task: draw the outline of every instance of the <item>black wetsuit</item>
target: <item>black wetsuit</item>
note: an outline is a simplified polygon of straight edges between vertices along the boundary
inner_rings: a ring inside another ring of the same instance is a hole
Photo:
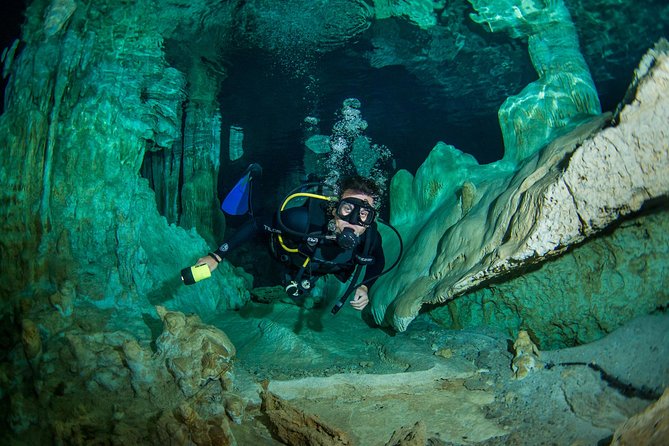
[[[332,274],[344,283],[350,278],[357,265],[363,263],[367,265],[362,282],[370,289],[385,267],[385,259],[382,247],[382,239],[375,222],[361,235],[358,245],[353,249],[344,249],[333,239],[321,239],[313,246],[309,245],[303,237],[281,231],[275,214],[272,218],[254,218],[245,224],[215,252],[223,258],[226,253],[237,248],[253,238],[263,236],[268,238],[271,253],[288,268],[283,281],[288,282],[299,271],[308,255],[310,259],[301,276],[314,282],[321,276]],[[301,206],[284,210],[281,214],[281,219],[284,225],[296,232],[321,235],[328,234],[328,221],[325,209],[320,206]],[[278,241],[278,232],[283,232],[282,237],[285,245],[292,249],[299,249],[298,253],[287,252]],[[366,244],[370,245],[365,253]]]

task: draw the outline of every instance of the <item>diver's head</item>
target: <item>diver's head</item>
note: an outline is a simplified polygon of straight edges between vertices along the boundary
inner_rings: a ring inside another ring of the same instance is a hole
[[[375,183],[369,179],[358,176],[345,178],[340,184],[339,190],[341,191],[340,199],[333,211],[336,233],[352,238],[354,235],[358,237],[364,233],[366,229],[374,222],[376,215],[375,203],[378,203],[379,190]],[[352,240],[348,243],[355,245]]]

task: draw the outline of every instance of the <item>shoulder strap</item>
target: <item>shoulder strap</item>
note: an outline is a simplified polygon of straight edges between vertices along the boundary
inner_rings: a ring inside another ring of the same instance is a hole
[[[355,268],[355,271],[347,289],[339,300],[332,309],[331,311],[333,315],[337,314],[348,298],[351,292],[359,285],[358,282],[359,277],[363,268],[366,263],[358,262]],[[372,244],[372,240],[374,237],[377,229],[375,224],[369,227],[374,229],[365,237],[365,243],[363,249],[363,256],[369,259],[369,252]],[[374,260],[372,258],[369,263]],[[356,260],[359,258],[356,255]]]
[[[354,261],[359,265],[368,265],[373,263],[375,259],[370,253],[373,245],[378,238],[378,230],[375,223],[370,226],[365,233],[365,241],[362,252],[362,254],[354,253]]]

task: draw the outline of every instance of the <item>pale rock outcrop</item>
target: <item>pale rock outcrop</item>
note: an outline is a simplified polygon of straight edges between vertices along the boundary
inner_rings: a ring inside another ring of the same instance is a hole
[[[64,28],[77,7],[77,3],[73,0],[53,0],[48,9],[46,15],[44,22],[44,32],[47,37],[50,37],[56,34]]]
[[[76,288],[74,283],[67,279],[60,287],[58,291],[49,297],[49,301],[53,307],[57,310],[60,315],[64,317],[68,317],[72,315],[74,303],[76,296]]]
[[[660,399],[648,407],[642,412],[632,417],[616,429],[610,446],[634,446],[638,445],[655,446],[659,446],[666,445],[669,438],[669,389],[666,389],[664,393]]]
[[[280,397],[267,390],[267,383],[261,395],[262,399],[262,411],[266,414],[275,433],[281,440],[290,445],[299,445],[306,444],[340,446],[350,445],[354,444],[349,434],[342,430],[323,421],[317,416],[306,413]]]
[[[203,324],[199,317],[195,315],[187,316],[179,312],[171,312],[162,307],[157,307],[158,313],[164,324],[164,331],[156,342],[159,354],[164,358],[166,366],[175,379],[184,395],[193,396],[200,388],[211,380],[220,382],[223,389],[231,389],[232,381],[232,363],[236,350],[225,333],[209,325]]]
[[[406,247],[403,260],[397,270],[380,280],[372,297],[372,311],[377,322],[388,324],[403,332],[425,303],[444,303],[476,287],[563,253],[569,248],[600,232],[622,218],[640,210],[644,204],[664,198],[669,194],[669,137],[665,123],[669,121],[669,45],[663,40],[644,58],[624,106],[611,118],[603,115],[559,138],[515,168],[503,162],[481,166],[450,146],[438,145],[413,179],[407,172],[393,178],[392,196],[401,211],[390,217],[405,237]],[[463,218],[460,201],[454,192],[466,181],[473,183],[480,199]],[[455,161],[440,165],[443,159]],[[649,299],[662,299],[662,294]]]
[[[22,322],[22,327],[21,338],[27,359],[31,360],[37,357],[42,351],[42,343],[38,327],[31,319],[24,319]]]
[[[515,379],[523,379],[532,371],[540,369],[544,366],[539,359],[540,353],[537,347],[531,340],[527,331],[521,330],[518,334],[517,338],[513,345],[515,355],[511,365]]]

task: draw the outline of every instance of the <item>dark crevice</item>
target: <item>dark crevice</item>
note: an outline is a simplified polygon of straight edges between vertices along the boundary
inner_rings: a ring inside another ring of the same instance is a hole
[[[627,398],[637,398],[650,401],[658,400],[663,394],[645,386],[636,386],[630,383],[626,383],[617,377],[605,371],[602,367],[595,363],[579,362],[565,362],[563,363],[549,363],[545,365],[546,370],[558,366],[566,367],[573,366],[586,366],[599,373],[602,380],[606,382],[608,386],[618,391],[619,393]]]

